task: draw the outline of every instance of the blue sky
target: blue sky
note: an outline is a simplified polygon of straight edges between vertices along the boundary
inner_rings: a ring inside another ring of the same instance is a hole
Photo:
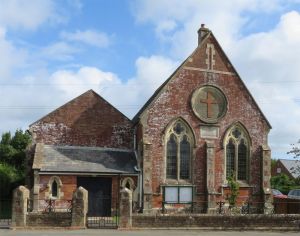
[[[291,143],[295,143],[300,137],[300,97],[299,93],[300,87],[300,0],[230,0],[226,1],[210,0],[113,0],[109,1],[99,0],[0,0],[0,94],[3,99],[0,100],[0,132],[21,128],[26,129],[28,125],[52,110],[89,89],[93,89],[131,118],[158,87],[194,49],[197,43],[197,31],[201,23],[205,23],[213,32],[239,73],[273,127],[269,137],[269,142],[275,158],[285,158]]]

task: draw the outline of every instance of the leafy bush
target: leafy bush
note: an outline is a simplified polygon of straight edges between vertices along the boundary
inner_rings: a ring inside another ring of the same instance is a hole
[[[273,189],[277,189],[283,193],[286,194],[292,189],[294,189],[299,188],[299,187],[295,181],[291,179],[286,175],[285,174],[281,174],[276,176],[271,177],[271,186]]]
[[[26,159],[26,149],[29,144],[31,140],[30,134],[21,130],[17,130],[12,138],[10,131],[3,134],[0,143],[0,190],[1,188],[0,194],[0,198],[9,197],[9,196],[14,188],[21,184],[24,184],[25,173]]]
[[[2,198],[10,195],[11,191],[18,185],[22,183],[25,176],[23,171],[19,171],[14,167],[4,163],[0,163],[0,185],[1,189],[0,194],[0,199],[2,196]]]
[[[230,206],[235,206],[236,204],[237,198],[239,194],[239,185],[235,178],[235,175],[233,174],[231,175],[229,175],[231,176],[227,178],[229,189],[230,187],[230,193],[228,197],[228,199]]]

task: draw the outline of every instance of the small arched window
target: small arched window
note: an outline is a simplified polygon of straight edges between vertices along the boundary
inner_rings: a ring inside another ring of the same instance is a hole
[[[52,194],[52,198],[53,197],[57,198],[58,196],[58,185],[55,179],[52,183],[51,190]]]
[[[193,137],[192,133],[190,129],[185,123],[180,120],[178,120],[170,127],[166,135],[166,178],[169,179],[186,179],[184,180],[190,179],[191,175],[192,146],[193,142]]]
[[[131,186],[129,182],[127,181],[125,186],[127,189],[131,189]]]
[[[247,134],[244,129],[240,125],[236,125],[230,129],[227,134],[225,138],[226,168],[226,178],[231,177],[229,176],[234,175],[237,180],[248,181],[249,160],[250,150],[249,143],[249,139]]]
[[[121,181],[121,185],[123,189],[124,188],[126,187],[126,188],[131,190],[132,192],[135,188],[134,181],[132,178],[128,177],[127,177]]]
[[[59,177],[57,176],[52,176],[49,180],[48,184],[49,192],[47,193],[50,198],[54,198],[59,199],[63,197],[64,195],[64,193],[62,191],[62,183]]]

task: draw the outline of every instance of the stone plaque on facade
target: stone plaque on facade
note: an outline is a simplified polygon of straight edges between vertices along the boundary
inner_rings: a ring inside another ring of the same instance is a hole
[[[219,137],[219,128],[214,126],[201,126],[200,129],[200,137],[203,138],[209,138],[214,139]]]
[[[203,121],[209,123],[215,123],[219,121],[225,114],[227,110],[227,101],[225,96],[221,90],[213,86],[203,86],[195,91],[193,94],[191,102],[192,108],[196,116]]]

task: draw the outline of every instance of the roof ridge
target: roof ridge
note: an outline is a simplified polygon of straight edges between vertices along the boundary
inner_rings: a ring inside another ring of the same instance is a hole
[[[277,159],[279,160],[292,161],[300,161],[300,160],[290,159]]]
[[[134,150],[132,149],[123,149],[119,148],[103,147],[87,146],[80,146],[64,145],[52,145],[46,144],[45,143],[44,148],[51,147],[63,149],[84,149],[89,150],[87,149],[94,150],[102,150],[109,151],[126,152],[134,152]]]

